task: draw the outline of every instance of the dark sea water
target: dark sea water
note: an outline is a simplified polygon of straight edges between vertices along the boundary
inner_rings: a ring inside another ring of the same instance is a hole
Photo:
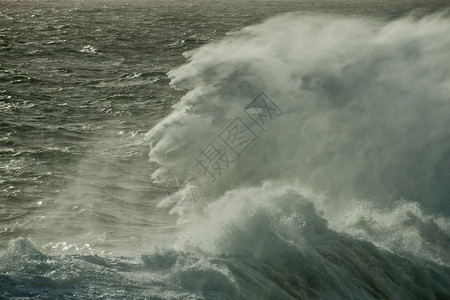
[[[447,1],[180,1],[0,1],[0,299],[450,299],[450,23]],[[260,123],[248,114],[262,91],[277,108]],[[246,124],[252,135],[240,140],[241,152],[226,143],[237,121]],[[206,170],[197,160],[214,146],[220,146],[220,158]],[[241,147],[250,138],[248,147]]]

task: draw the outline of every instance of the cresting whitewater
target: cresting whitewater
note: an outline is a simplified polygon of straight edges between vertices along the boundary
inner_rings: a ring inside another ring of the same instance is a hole
[[[135,124],[122,119],[123,132],[103,138],[99,132],[92,137],[100,145],[88,151],[99,152],[99,156],[77,160],[77,175],[85,181],[68,180],[64,189],[54,202],[16,220],[39,228],[38,232],[23,229],[6,217],[4,223],[19,232],[9,231],[9,243],[0,256],[0,297],[7,299],[450,299],[450,34],[449,10],[441,9],[433,13],[419,13],[387,19],[318,12],[283,14],[230,33],[225,37],[186,50],[187,62],[168,71],[171,84],[181,98],[161,116],[152,116],[151,130],[132,131]],[[261,127],[246,113],[262,91],[279,110]],[[128,72],[119,79],[120,88],[132,89],[165,80],[153,74]],[[206,169],[198,160],[212,144],[228,155],[224,170]],[[226,143],[226,134],[238,121],[254,133],[239,141],[249,143],[236,151]],[[191,174],[201,192],[188,206],[185,199],[192,199],[191,185],[179,183],[168,198],[166,181],[174,179],[174,174]],[[127,174],[125,168],[152,171],[151,190],[144,189],[141,177],[136,173],[118,180],[110,175],[117,170]],[[72,56],[85,55],[108,62],[108,49],[85,43]],[[7,109],[21,113],[12,100],[3,100],[2,131],[20,124],[7,120]],[[12,133],[2,140],[2,153],[16,157]],[[93,83],[92,91],[118,84],[99,79]],[[152,209],[152,222],[145,221],[139,213]],[[102,169],[97,161],[102,155],[110,166]],[[86,97],[91,83],[78,82],[84,89]],[[41,154],[46,159],[58,149]],[[163,99],[170,93],[159,87]],[[114,98],[119,107],[127,100]],[[97,185],[107,194],[94,193]],[[128,131],[130,135],[125,140],[117,140]],[[69,127],[64,133],[75,139]],[[185,44],[194,37],[178,42]],[[4,94],[10,92],[5,84]]]

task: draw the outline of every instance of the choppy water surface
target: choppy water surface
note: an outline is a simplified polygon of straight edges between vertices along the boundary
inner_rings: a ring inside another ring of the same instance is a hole
[[[66,233],[72,237],[80,233],[103,236],[104,241],[117,239],[109,235],[118,235],[128,238],[139,228],[166,221],[158,219],[159,212],[154,213],[154,202],[163,190],[150,179],[154,166],[148,162],[148,145],[140,145],[141,138],[158,120],[169,112],[172,105],[183,95],[169,87],[168,71],[184,62],[183,53],[224,35],[228,30],[236,29],[272,14],[267,8],[262,12],[253,12],[256,7],[241,10],[223,3],[206,7],[201,3],[190,5],[177,1],[167,2],[126,4],[122,3],[40,3],[3,1],[1,13],[1,87],[1,161],[2,233],[1,246],[5,247],[12,237],[31,236],[46,242],[57,241],[63,227],[70,227]],[[96,226],[103,227],[97,234]],[[97,236],[91,241],[100,242]]]
[[[0,297],[7,299],[305,299],[448,299],[450,295],[450,186],[450,117],[449,21],[446,1],[365,2],[305,1],[250,1],[245,3],[224,1],[134,1],[63,2],[0,1],[0,251]],[[227,152],[233,162],[213,180],[195,161],[210,142],[223,142],[224,131],[238,116],[242,122],[251,122],[244,109],[263,90],[280,109],[280,113],[264,126],[251,127],[257,137],[244,152]],[[180,205],[186,191],[175,175],[191,173],[202,193],[192,205]]]

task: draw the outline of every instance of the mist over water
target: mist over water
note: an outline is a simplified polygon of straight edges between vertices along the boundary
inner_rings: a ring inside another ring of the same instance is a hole
[[[8,1],[0,15],[0,50],[4,58],[0,70],[0,226],[0,299],[450,299],[450,170],[450,36],[450,16],[442,1],[377,2],[309,1],[251,1],[244,3],[215,1],[179,2],[79,2],[74,7],[65,2],[21,3],[21,10]],[[213,145],[220,149],[223,169],[204,169],[199,161]],[[238,149],[228,140],[237,125],[245,124],[249,145]],[[271,115],[260,120],[253,109],[259,98],[272,105]],[[36,36],[30,33],[33,27],[41,28]]]
[[[354,18],[338,18],[326,15],[306,16],[291,15],[270,20],[260,25],[248,27],[239,34],[189,53],[190,63],[169,73],[176,88],[191,90],[176,106],[175,111],[149,134],[153,144],[150,156],[162,164],[163,168],[193,170],[193,156],[216,135],[261,91],[265,91],[284,111],[283,115],[274,121],[259,139],[212,189],[219,194],[229,188],[252,185],[265,180],[299,183],[334,198],[333,202],[347,202],[353,199],[371,199],[384,206],[402,198],[419,203],[428,211],[449,216],[449,174],[446,167],[449,162],[449,121],[450,103],[448,99],[450,66],[448,65],[450,40],[446,35],[450,22],[441,14],[418,19],[410,17],[388,23]]]

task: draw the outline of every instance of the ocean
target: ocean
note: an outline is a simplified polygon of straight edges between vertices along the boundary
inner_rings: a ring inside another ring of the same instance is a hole
[[[0,299],[450,299],[450,25],[448,1],[320,0],[316,1],[134,0],[52,1],[0,0]]]

